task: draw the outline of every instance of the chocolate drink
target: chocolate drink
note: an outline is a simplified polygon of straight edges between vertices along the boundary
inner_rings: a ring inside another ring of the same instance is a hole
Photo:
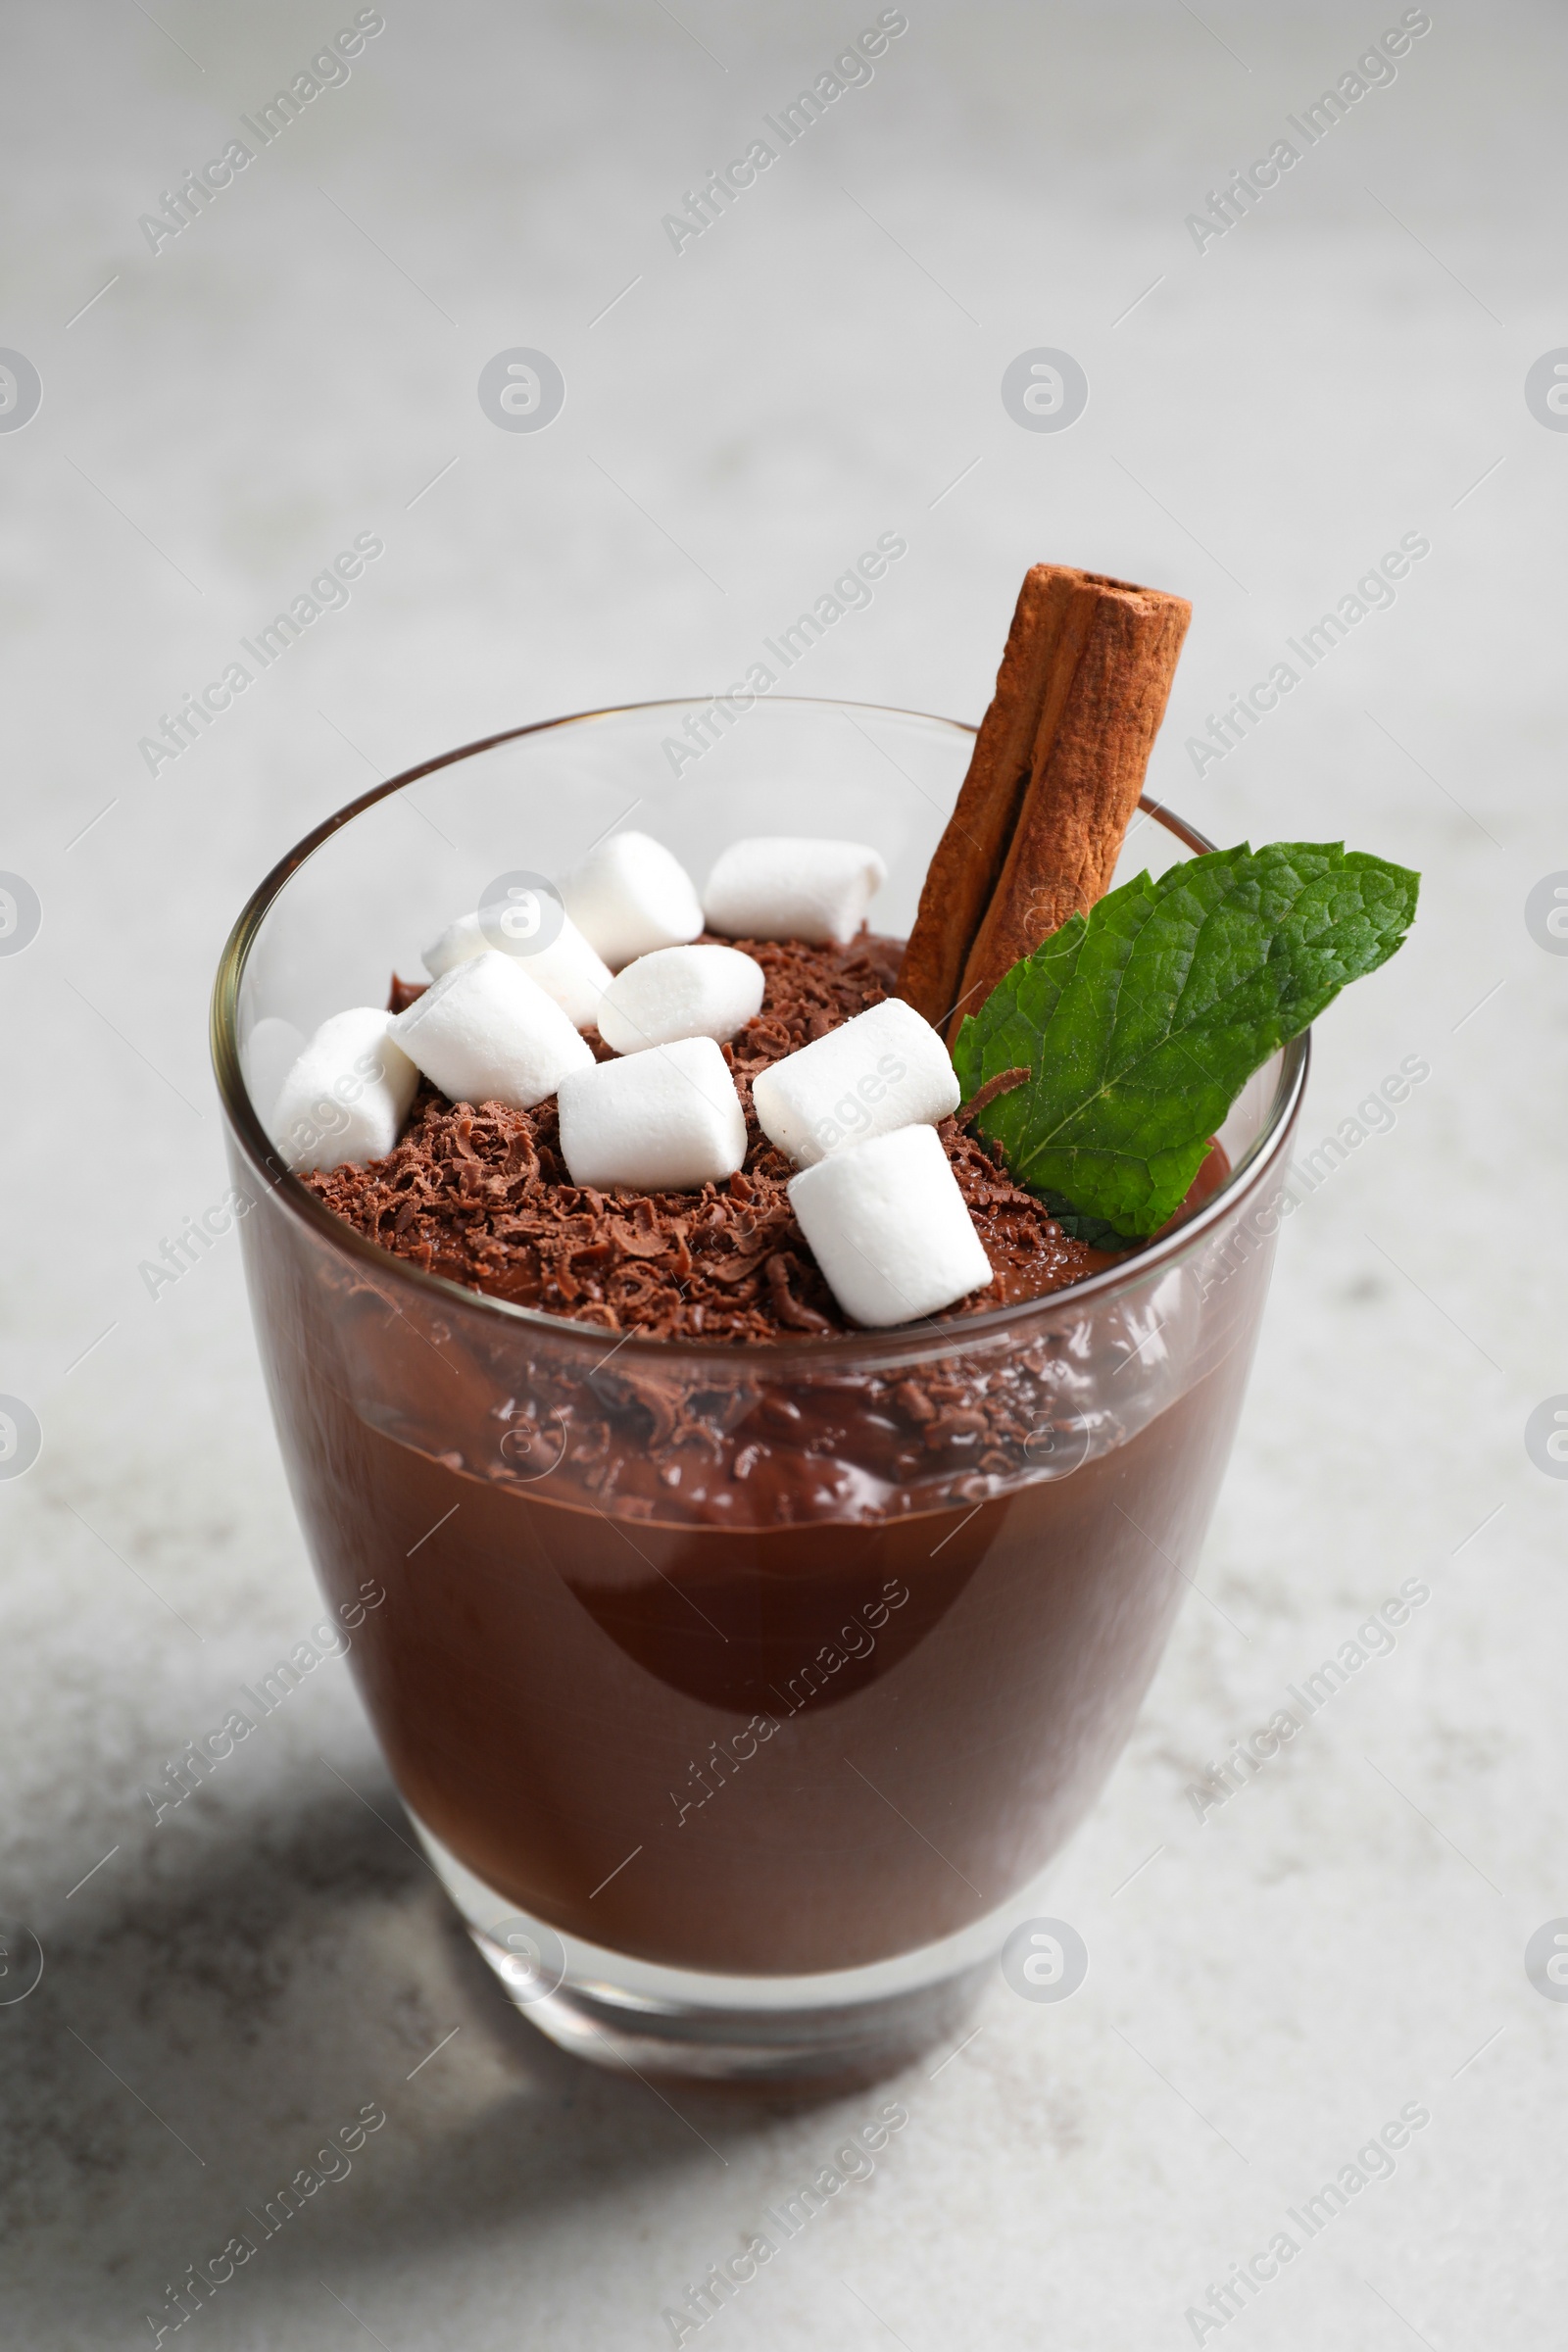
[[[1198,1555],[1246,1388],[1308,1051],[1299,1033],[1242,1085],[1242,1047],[1164,1067],[1142,1126],[1133,1086],[1101,1117],[1110,1008],[1139,1053],[1162,1035],[1170,957],[1083,950],[1063,1026],[1049,1009],[1070,957],[1050,956],[998,1004],[993,971],[1106,889],[1169,687],[1185,604],[1062,566],[1033,569],[983,727],[770,697],[680,782],[707,707],[663,704],[516,729],[410,771],[325,822],[267,878],[234,926],[215,990],[214,1034],[254,1314],[285,1462],[322,1588],[334,1599],[382,1586],[350,1656],[382,1748],[459,1914],[511,1995],[560,2047],[645,2073],[801,2083],[892,2064],[950,2035],[1026,1911],[1049,1910],[1038,1877],[1086,1814],[1130,1730]],[[1211,845],[1147,800],[1152,889],[1177,928],[1218,888],[1216,867],[1165,887],[1169,858]],[[1241,1164],[1214,1151],[1170,1228],[1120,1247],[1219,1121]],[[450,855],[428,875],[412,865],[404,791],[434,774]],[[542,867],[581,934],[516,941],[507,918],[543,905],[508,865]],[[420,1012],[406,982],[380,1016],[381,956],[425,940],[438,994]],[[1269,987],[1302,978],[1269,934],[1250,1004],[1261,1053]],[[1276,858],[1263,899],[1216,937],[1229,955],[1290,880]],[[874,904],[891,925],[920,896],[907,948],[860,929]],[[867,734],[914,788],[904,798],[861,754]],[[1211,971],[1183,1008],[1205,1020],[1219,1002]],[[595,829],[634,803],[653,831]],[[586,1023],[596,1004],[622,1041],[619,1059]],[[929,811],[954,808],[932,857]]]
[[[623,1519],[486,1477],[385,1433],[308,1368],[331,1352],[324,1329],[270,1364],[302,1515],[329,1597],[351,1596],[368,1576],[387,1589],[351,1654],[364,1696],[400,1787],[416,1815],[504,1901],[574,1935],[645,1959],[721,1973],[808,1973],[882,1959],[937,1939],[994,1909],[1032,1878],[1079,1823],[1126,1739],[1193,1568],[1233,1434],[1250,1353],[1250,1338],[1129,1440],[1063,1478],[1025,1485],[988,1501],[845,1524],[817,1518],[849,1475],[838,1456],[786,1456],[775,1498],[793,1502],[798,1523],[735,1528]],[[877,1416],[841,1403],[862,1439]],[[803,1442],[833,1434],[826,1411]]]
[[[851,1334],[789,1217],[784,1163],[756,1130],[745,1175],[702,1194],[608,1201],[570,1187],[556,1151],[554,1111],[470,1110],[429,1095],[390,1161],[307,1179],[309,1189],[381,1248],[501,1298],[595,1319],[520,1325],[480,1300],[431,1313],[394,1266],[345,1260],[281,1203],[246,1228],[269,1373],[302,1515],[328,1596],[386,1587],[352,1654],[366,1701],[403,1793],[418,1820],[507,1906],[633,1958],[720,1974],[804,1975],[886,1959],[932,1942],[996,1910],[1037,1874],[1081,1819],[1129,1733],[1201,1541],[1245,1387],[1263,1259],[1246,1264],[1198,1340],[1191,1278],[1166,1275],[1153,1305],[1076,1312],[1070,1286],[1118,1261],[1070,1239],[953,1120],[941,1132],[999,1279],[910,1339]],[[882,993],[891,956],[865,941],[845,952],[764,947],[771,993],[733,1062],[745,1101],[751,1072]],[[966,1343],[973,1312],[1035,1299],[1035,1326]],[[1192,1193],[1196,1207],[1228,1172],[1216,1149]]]

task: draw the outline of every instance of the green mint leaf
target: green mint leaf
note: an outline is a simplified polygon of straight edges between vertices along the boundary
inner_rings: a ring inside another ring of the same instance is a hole
[[[965,1098],[1002,1070],[1027,1064],[1031,1080],[992,1102],[976,1123],[1003,1146],[1013,1178],[1132,1239],[1154,1234],[1180,1206],[1218,1128],[1249,1076],[1318,1015],[1347,983],[1375,969],[1399,948],[1415,912],[1419,877],[1409,870],[1337,844],[1275,843],[1254,853],[1247,844],[1176,864],[1155,881],[1146,872],[1071,919],[1006,975],[978,1013],[963,1020],[953,1057]]]
[[[1062,1195],[1044,1189],[1039,1195],[1047,1209],[1065,1235],[1098,1250],[1118,1252],[1128,1252],[1140,1246],[1137,1241],[1123,1234],[1102,1217],[1082,1213]]]

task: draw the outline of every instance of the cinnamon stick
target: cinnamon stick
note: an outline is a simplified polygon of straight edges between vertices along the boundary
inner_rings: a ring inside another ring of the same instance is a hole
[[[982,721],[955,809],[930,863],[900,972],[897,992],[936,1027],[944,1026],[958,996],[966,960],[1001,876],[1028,784],[1052,661],[1065,610],[1067,585],[1076,575],[1062,565],[1037,564],[1026,573],[1008,633],[993,698]]]
[[[1192,611],[1185,599],[1069,567],[1039,565],[1027,574],[999,679],[955,813],[936,851],[901,973],[899,992],[953,1038],[964,1014],[980,1005],[1006,971],[1076,911],[1086,911],[1108,888],[1125,832],[1137,805]],[[1027,773],[1018,773],[1020,736],[1032,715]]]

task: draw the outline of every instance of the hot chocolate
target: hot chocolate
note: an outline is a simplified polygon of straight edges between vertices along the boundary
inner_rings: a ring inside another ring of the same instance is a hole
[[[611,827],[558,883],[510,871],[470,909],[429,906],[428,987],[398,982],[387,1011],[293,980],[286,961],[336,936],[305,883],[335,869],[368,906],[377,886],[313,840],[257,895],[224,960],[216,1030],[237,1168],[272,1177],[242,1230],[270,1389],[304,1525],[330,1597],[385,1587],[353,1662],[398,1785],[482,1947],[568,2046],[722,2074],[802,2074],[910,2046],[1004,1940],[1011,1907],[1084,1815],[1127,1735],[1197,1557],[1242,1400],[1271,1257],[1270,1200],[1304,1078],[1303,1029],[1340,987],[1395,951],[1413,910],[1415,877],[1333,844],[1215,852],[1146,801],[1174,863],[1107,893],[1187,624],[1183,600],[1042,565],[1026,580],[996,689],[906,945],[866,928],[896,846],[825,837],[846,732],[830,706],[771,707],[736,738],[719,808],[774,812],[784,743],[821,831],[783,839],[739,825],[710,843],[706,888],[658,836]],[[548,729],[530,765],[476,786],[471,838],[524,843],[557,799]],[[648,783],[665,717],[629,710],[574,724],[625,808]],[[299,1044],[270,1110],[241,1083],[238,1038],[263,1026]],[[1247,1155],[1237,1179],[1213,1136],[1222,1124]],[[941,722],[901,720],[927,757]]]

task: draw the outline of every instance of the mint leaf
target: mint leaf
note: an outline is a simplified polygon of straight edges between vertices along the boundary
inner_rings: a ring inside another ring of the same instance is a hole
[[[1253,853],[1247,844],[1176,864],[1155,882],[1145,872],[1067,922],[1003,979],[979,1012],[963,1020],[953,1057],[965,1098],[1005,1067],[1027,1064],[1031,1080],[993,1101],[976,1123],[1002,1145],[1014,1178],[1133,1239],[1153,1234],[1181,1205],[1213,1136],[1249,1076],[1319,1014],[1347,983],[1376,968],[1399,948],[1414,914],[1419,881],[1416,873],[1338,844],[1275,843]]]
[[[1126,1252],[1140,1246],[1137,1241],[1121,1233],[1104,1218],[1079,1212],[1065,1197],[1046,1189],[1039,1196],[1047,1209],[1065,1235],[1098,1250],[1118,1252]]]

